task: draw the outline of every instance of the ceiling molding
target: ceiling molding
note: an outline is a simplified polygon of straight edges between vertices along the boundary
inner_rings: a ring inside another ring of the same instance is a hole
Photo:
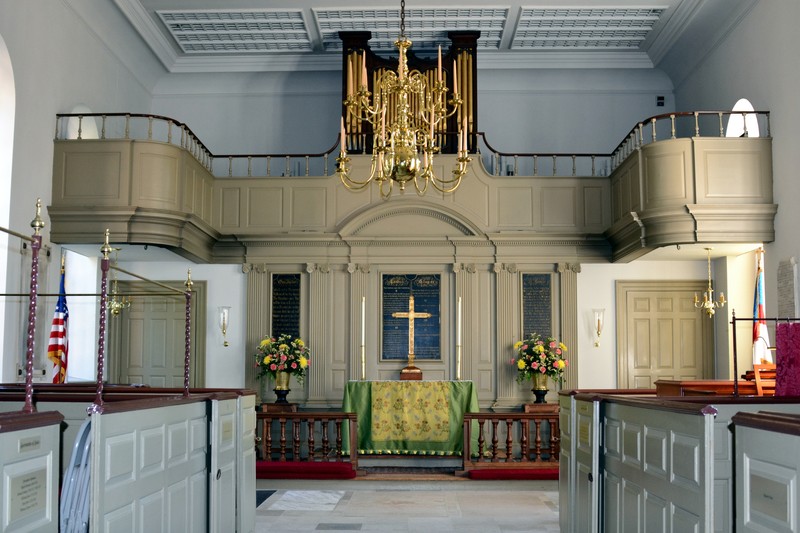
[[[172,67],[179,58],[177,52],[174,48],[172,42],[157,26],[155,22],[150,16],[139,0],[114,0],[117,5],[137,32],[141,35],[143,39],[166,69],[172,72]]]

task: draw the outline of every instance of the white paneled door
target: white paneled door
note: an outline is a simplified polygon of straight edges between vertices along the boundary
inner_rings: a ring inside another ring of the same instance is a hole
[[[618,373],[618,388],[655,388],[654,382],[660,379],[672,379],[687,380],[712,378],[714,357],[712,320],[693,306],[694,293],[704,291],[704,282],[700,281],[619,281],[617,285],[617,313],[619,362]]]

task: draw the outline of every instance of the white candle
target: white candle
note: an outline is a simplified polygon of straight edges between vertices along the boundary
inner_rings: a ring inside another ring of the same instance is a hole
[[[458,92],[458,86],[457,77],[458,79],[456,68],[456,63],[454,60],[453,65],[453,91],[454,95],[459,93]]]
[[[456,342],[457,346],[461,346],[461,323],[462,309],[461,305],[462,305],[461,297],[459,295],[457,306],[457,316],[456,320],[457,324],[457,335]]]
[[[346,135],[345,130],[344,117],[341,117],[340,134],[340,150],[342,151],[346,151]]]
[[[366,297],[362,296],[361,307],[361,346],[365,345],[365,298]]]

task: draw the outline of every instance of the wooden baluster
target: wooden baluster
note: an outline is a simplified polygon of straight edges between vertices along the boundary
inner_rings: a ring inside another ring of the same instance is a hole
[[[309,418],[307,426],[308,428],[308,457],[309,461],[313,461],[315,458],[315,440],[314,436],[315,430],[315,424],[316,422],[314,418]],[[321,422],[323,425],[324,423],[322,420]]]
[[[294,419],[292,422],[292,434],[293,456],[293,461],[301,461],[300,450],[300,428],[302,424],[302,420]]]
[[[147,138],[148,140],[152,140],[153,125],[153,118],[152,116],[148,116],[148,129]]]
[[[485,442],[484,435],[484,420],[478,420],[478,461],[482,461],[484,454],[484,446]]]
[[[699,122],[699,114],[696,110],[694,113],[695,129],[695,137],[699,137],[700,135]]]
[[[529,421],[526,419],[520,421],[521,425],[521,462],[529,462],[529,444],[528,440],[529,428]]]
[[[557,156],[554,154],[552,157],[553,163],[553,167],[552,176],[556,176],[557,174]]]
[[[272,421],[268,418],[261,418],[261,457],[266,461],[272,461]]]
[[[286,426],[287,420],[284,418],[280,418],[279,421],[280,428],[279,447],[279,461],[284,462],[286,461]]]
[[[266,174],[267,176],[271,176],[271,156],[267,156],[267,169]]]
[[[491,458],[491,462],[498,462],[498,434],[497,429],[499,421],[498,419],[491,419],[492,427],[492,443]]]
[[[307,154],[305,157],[305,176],[309,176],[310,168],[309,169],[310,164],[309,157]]]
[[[248,177],[252,177],[252,156],[248,156],[247,161],[247,175]]]
[[[513,458],[513,419],[508,418],[510,419],[506,419],[506,430],[507,434],[506,443],[506,455],[505,462],[510,462]]]
[[[343,419],[334,419],[336,434],[336,460],[341,462],[343,455],[342,449],[343,445],[342,435],[342,431]],[[357,446],[357,442],[351,442],[351,448]]]
[[[533,175],[536,176],[538,175],[538,157],[539,156],[535,155],[533,157],[533,164],[534,168],[533,171]]]
[[[652,118],[651,121],[651,142],[654,142],[653,143],[657,141],[656,124],[656,118]]]
[[[321,428],[322,432],[322,455],[327,458],[329,453],[330,447],[329,437],[328,432],[328,425],[327,421],[323,423]],[[339,442],[339,448],[341,445]]]
[[[172,128],[173,124],[170,120],[168,123],[167,142],[167,143],[171,144],[172,142]]]
[[[541,420],[539,419],[534,420],[535,428],[534,454],[536,460],[541,461]]]
[[[748,136],[749,138],[749,133],[747,128],[746,117],[747,117],[746,113],[742,113],[743,127],[743,137],[747,138]]]
[[[573,177],[576,176],[576,157],[574,154],[572,157],[572,175]]]
[[[676,125],[675,114],[670,114],[671,128],[671,139],[675,139],[676,137]]]
[[[718,112],[719,133],[719,137],[723,137],[725,136],[724,131],[723,118],[723,114],[722,112]]]
[[[596,176],[596,157],[597,156],[593,155],[591,157],[591,176]]]
[[[80,140],[82,139],[82,124],[83,116],[79,114],[78,119],[78,128],[77,139]]]
[[[551,434],[551,461],[555,462],[559,462],[560,450],[560,432],[559,419],[556,415],[550,422]]]

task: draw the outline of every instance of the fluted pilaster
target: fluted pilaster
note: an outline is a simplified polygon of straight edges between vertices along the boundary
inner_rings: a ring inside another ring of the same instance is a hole
[[[362,264],[348,263],[348,272],[350,276],[350,320],[348,377],[352,380],[363,379],[373,379],[376,375],[373,363],[374,361],[366,356],[368,352],[365,345],[362,362],[362,327],[366,327],[363,333],[366,345],[376,340],[369,333],[375,331],[374,323],[371,319],[372,313],[364,313],[365,324],[362,326],[362,298],[364,303],[364,308],[374,309],[375,305],[369,293],[369,278],[370,268],[369,264]]]
[[[309,308],[308,341],[312,357],[312,371],[308,372],[306,376],[307,386],[307,404],[319,403],[326,404],[326,396],[325,377],[329,371],[328,365],[333,361],[333,350],[330,320],[328,318],[328,311],[331,307],[331,295],[330,268],[328,264],[307,263],[306,271],[309,275]]]
[[[455,337],[454,349],[450,371],[451,379],[472,380],[476,379],[475,365],[477,357],[475,350],[479,340],[477,334],[479,328],[477,308],[479,304],[475,283],[476,268],[474,263],[454,263],[453,268],[455,276],[454,322],[455,326]],[[461,334],[461,353],[459,359],[458,332],[460,327]],[[461,299],[461,323],[457,324],[459,307],[459,298]]]
[[[578,367],[579,363],[578,342],[577,279],[577,274],[581,272],[581,265],[577,263],[560,263],[557,268],[561,278],[560,289],[561,306],[560,310],[561,340],[568,348],[567,357],[569,364],[564,376],[563,388],[568,389],[578,388]]]
[[[511,355],[511,347],[520,337],[520,317],[521,309],[519,295],[519,276],[516,264],[497,263],[493,266],[496,277],[497,294],[496,299],[496,327],[497,331],[496,348],[497,357],[495,369],[497,392],[495,406],[502,407],[512,404],[518,387],[514,379],[515,375],[512,367],[508,362]]]
[[[270,320],[271,300],[271,277],[266,266],[262,264],[243,264],[242,271],[247,275],[246,294],[246,345],[245,386],[257,391],[261,391],[261,382],[255,378],[253,355],[260,340],[270,332],[265,329]]]

